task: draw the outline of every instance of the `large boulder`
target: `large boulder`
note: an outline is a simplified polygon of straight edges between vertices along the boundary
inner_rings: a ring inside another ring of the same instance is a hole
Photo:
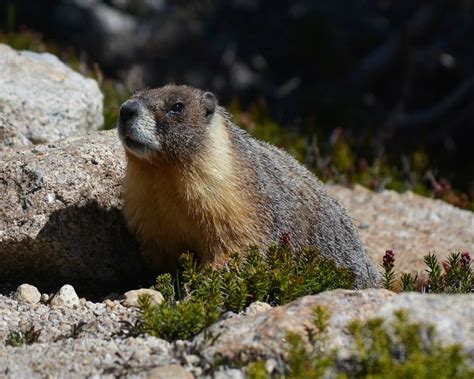
[[[354,320],[365,321],[375,318],[392,319],[396,311],[403,310],[407,312],[409,320],[435,326],[440,342],[447,345],[460,343],[473,360],[474,354],[474,324],[471,319],[474,312],[474,295],[443,295],[412,293],[397,294],[383,289],[370,289],[361,291],[341,290],[328,291],[317,295],[303,297],[287,305],[274,308],[266,312],[248,316],[228,318],[213,325],[194,339],[193,344],[202,348],[201,353],[207,362],[212,365],[216,360],[226,361],[245,360],[254,357],[280,359],[285,355],[288,349],[287,337],[288,333],[299,334],[306,342],[314,329],[314,309],[318,306],[325,308],[330,314],[327,331],[327,350],[337,348],[342,356],[348,353],[351,345],[351,340],[347,331],[348,324]],[[214,342],[205,344],[210,340]]]
[[[134,286],[140,283],[135,278],[146,278],[137,255],[138,245],[129,233],[121,212],[121,180],[123,176],[125,160],[122,148],[114,130],[81,137],[74,137],[59,143],[5,151],[0,162],[0,256],[2,281],[30,282],[43,288],[48,285],[57,286],[67,282],[81,289],[109,291],[130,288],[131,280]]]
[[[47,53],[41,54],[25,51],[17,51],[6,45],[0,43],[0,150],[13,146],[26,146],[31,144],[55,141],[70,136],[83,134],[99,129],[103,123],[102,107],[103,97],[96,82],[92,79],[86,78],[65,65],[55,56]]]
[[[469,211],[457,208],[440,200],[435,200],[420,196],[408,191],[401,194],[394,191],[386,190],[379,194],[357,185],[352,189],[345,188],[340,186],[327,186],[329,193],[341,202],[356,221],[362,241],[367,247],[369,256],[373,262],[381,263],[385,250],[393,250],[396,255],[396,263],[395,267],[398,272],[423,272],[426,268],[423,262],[423,257],[429,253],[436,253],[439,259],[443,260],[451,253],[467,251],[474,254],[474,213]]]

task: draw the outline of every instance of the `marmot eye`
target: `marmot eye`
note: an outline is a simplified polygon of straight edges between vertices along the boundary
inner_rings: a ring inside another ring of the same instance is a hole
[[[171,110],[172,113],[177,113],[177,114],[182,112],[184,108],[184,104],[181,102],[177,102],[172,105]]]

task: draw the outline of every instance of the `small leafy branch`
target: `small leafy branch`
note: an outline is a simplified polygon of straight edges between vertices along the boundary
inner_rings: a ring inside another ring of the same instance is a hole
[[[162,305],[152,305],[147,298],[141,299],[141,306],[143,331],[168,340],[191,338],[215,322],[227,311],[239,312],[255,301],[264,301],[274,305],[284,304],[299,297],[337,288],[353,288],[353,276],[347,269],[338,267],[333,261],[322,257],[314,247],[293,251],[289,246],[288,237],[283,236],[279,245],[272,246],[265,251],[252,247],[241,253],[232,254],[228,263],[221,267],[206,266],[200,269],[190,253],[181,256],[182,271],[177,279],[168,274],[157,276],[156,287],[164,296],[166,300]]]
[[[471,268],[471,260],[470,255],[467,251],[462,253],[453,253],[448,257],[447,261],[443,262],[443,266],[444,274],[442,271],[439,262],[434,254],[430,254],[424,258],[428,268],[428,281],[427,292],[440,293],[444,292],[451,293],[462,293],[471,292],[473,289],[473,274]]]
[[[383,274],[383,278],[384,282],[383,284],[386,289],[392,290],[395,278],[394,268],[395,256],[392,250],[388,250],[385,253],[384,257],[383,255],[383,261],[382,266],[384,270]]]
[[[402,273],[400,278],[401,286],[401,290],[404,292],[408,292],[417,290],[418,274]]]

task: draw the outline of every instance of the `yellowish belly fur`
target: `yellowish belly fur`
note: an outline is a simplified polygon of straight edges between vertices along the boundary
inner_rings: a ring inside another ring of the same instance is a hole
[[[217,115],[210,132],[210,145],[206,155],[184,170],[163,162],[150,162],[141,160],[128,153],[127,169],[124,185],[124,209],[127,220],[131,228],[145,245],[145,255],[148,261],[158,269],[164,269],[181,254],[187,251],[193,252],[201,262],[209,262],[222,263],[229,252],[242,248],[249,244],[265,242],[254,240],[253,236],[262,235],[256,218],[256,212],[237,175],[225,122]]]

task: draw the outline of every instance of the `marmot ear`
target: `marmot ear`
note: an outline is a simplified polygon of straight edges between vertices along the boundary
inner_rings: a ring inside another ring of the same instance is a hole
[[[206,117],[207,117],[213,114],[216,108],[217,102],[217,100],[214,94],[210,92],[205,92],[203,95],[202,99],[202,103],[206,112]]]

